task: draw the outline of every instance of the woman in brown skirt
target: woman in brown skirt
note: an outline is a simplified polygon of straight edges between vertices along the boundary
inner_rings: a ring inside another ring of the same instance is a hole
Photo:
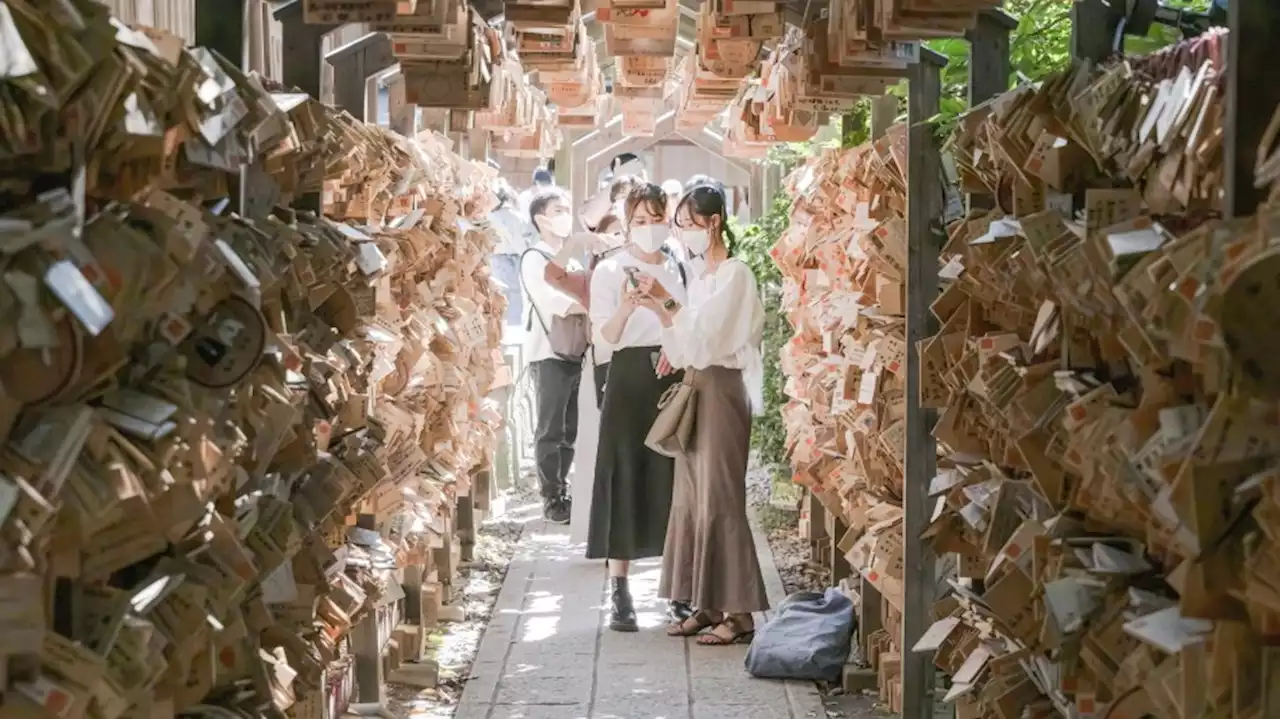
[[[690,278],[687,306],[681,303],[650,277],[640,277],[637,290],[645,304],[655,310],[663,325],[662,345],[669,364],[690,374],[696,391],[695,434],[691,449],[676,459],[674,495],[665,544],[659,594],[669,600],[691,602],[699,611],[667,630],[673,636],[699,636],[699,644],[722,645],[750,641],[754,631],[753,613],[769,607],[747,514],[745,479],[748,459],[752,403],[758,408],[761,370],[760,346],[764,314],[751,268],[731,256],[726,240],[733,241],[727,222],[725,192],[718,182],[701,182],[685,190],[675,211],[675,225],[692,263],[703,268]]]

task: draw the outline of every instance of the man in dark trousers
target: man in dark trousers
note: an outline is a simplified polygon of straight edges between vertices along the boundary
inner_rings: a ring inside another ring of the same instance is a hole
[[[578,426],[578,392],[582,369],[581,357],[575,361],[565,357],[553,347],[548,332],[555,318],[587,314],[583,303],[547,281],[547,267],[553,262],[567,271],[582,270],[581,263],[568,243],[573,231],[569,199],[563,191],[553,187],[545,187],[536,191],[529,203],[530,220],[539,233],[539,241],[523,255],[520,264],[521,279],[530,304],[524,348],[524,355],[535,385],[537,400],[537,426],[535,432],[535,454],[546,520],[562,524],[568,523],[571,513],[567,479],[573,459]]]

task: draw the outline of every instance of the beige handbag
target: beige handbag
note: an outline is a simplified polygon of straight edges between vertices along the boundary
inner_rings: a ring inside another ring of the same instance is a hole
[[[697,391],[692,384],[694,369],[685,370],[683,381],[672,385],[663,393],[658,403],[659,412],[645,440],[646,446],[655,452],[670,457],[675,457],[691,448],[693,441]]]

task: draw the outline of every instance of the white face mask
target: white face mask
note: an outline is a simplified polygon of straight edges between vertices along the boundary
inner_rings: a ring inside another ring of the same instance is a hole
[[[572,216],[568,214],[565,214],[552,217],[544,217],[540,223],[543,231],[557,238],[564,239],[569,237],[572,233]]]
[[[630,239],[642,250],[649,253],[655,252],[661,249],[669,236],[669,229],[664,225],[647,225],[630,228]]]
[[[707,230],[699,228],[681,230],[680,238],[683,243],[692,257],[699,257],[706,253],[710,246],[710,238]]]

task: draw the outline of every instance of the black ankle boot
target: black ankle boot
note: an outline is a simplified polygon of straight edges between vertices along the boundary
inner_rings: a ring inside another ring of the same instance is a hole
[[[612,606],[609,625],[611,630],[623,632],[636,632],[638,628],[633,602],[629,589],[627,577],[613,577],[612,582]]]
[[[692,616],[694,611],[688,602],[676,600],[669,601],[669,615],[678,622],[682,622]]]

